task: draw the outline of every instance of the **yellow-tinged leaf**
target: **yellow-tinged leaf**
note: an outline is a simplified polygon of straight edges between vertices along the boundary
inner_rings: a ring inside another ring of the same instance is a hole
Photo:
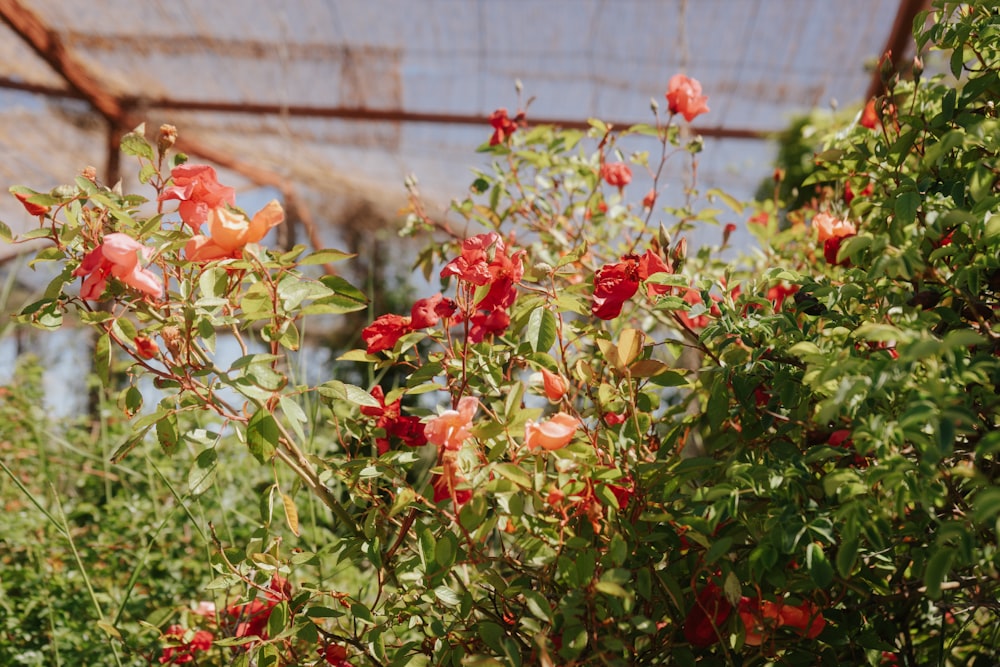
[[[629,367],[629,371],[632,377],[644,378],[653,377],[670,370],[669,364],[653,359],[644,359],[636,362]]]
[[[297,536],[300,534],[299,527],[299,519],[297,509],[293,499],[288,495],[284,493],[281,493],[282,502],[287,523],[292,532]]]
[[[635,329],[628,328],[622,331],[617,345],[619,366],[628,366],[638,357],[642,350],[645,337],[643,333]]]
[[[624,371],[624,367],[620,361],[620,354],[616,345],[607,339],[602,339],[598,338],[596,342],[605,360],[613,366],[617,371],[621,373]]]

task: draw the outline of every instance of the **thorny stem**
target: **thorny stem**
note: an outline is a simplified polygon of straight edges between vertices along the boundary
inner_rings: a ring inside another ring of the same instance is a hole
[[[280,448],[276,448],[276,453],[305,484],[334,514],[345,525],[349,528],[354,535],[360,536],[361,532],[353,518],[335,496],[321,481],[315,468],[295,442],[284,425],[280,421],[274,420],[280,434],[279,440]]]

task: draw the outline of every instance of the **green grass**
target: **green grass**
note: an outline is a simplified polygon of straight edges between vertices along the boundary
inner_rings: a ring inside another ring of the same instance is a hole
[[[40,366],[28,358],[20,363],[11,385],[0,388],[0,501],[4,515],[0,537],[0,665],[146,665],[160,656],[160,630],[185,618],[186,610],[211,597],[205,586],[218,575],[211,567],[212,541],[207,529],[211,517],[221,540],[230,544],[245,545],[262,522],[256,506],[245,507],[245,499],[254,497],[247,486],[267,482],[268,471],[235,451],[204,495],[196,498],[189,493],[188,476],[194,453],[182,451],[169,459],[152,443],[136,449],[119,465],[110,464],[109,457],[127,424],[105,417],[95,424],[80,420],[53,421],[45,412]],[[217,590],[219,608],[232,600]]]

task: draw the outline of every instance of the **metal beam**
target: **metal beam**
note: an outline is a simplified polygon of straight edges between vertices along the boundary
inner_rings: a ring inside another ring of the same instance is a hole
[[[113,126],[121,126],[125,120],[125,114],[117,98],[106,90],[97,79],[93,76],[74,53],[64,44],[57,31],[51,29],[39,15],[18,0],[0,0],[0,17],[66,82],[70,89],[85,99]]]
[[[897,73],[903,68],[904,60],[913,45],[913,36],[912,32],[913,22],[918,13],[930,8],[930,0],[900,0],[900,2],[894,22],[884,48],[878,55],[891,54],[892,64]],[[865,95],[865,101],[877,96],[883,92],[881,75],[877,66],[876,66]]]
[[[258,115],[277,115],[295,117],[337,119],[351,121],[422,123],[432,124],[489,126],[489,117],[484,115],[435,112],[418,112],[399,109],[382,109],[363,107],[326,107],[189,100],[167,99],[137,99],[128,102],[138,108],[146,109]],[[693,127],[692,131],[705,137],[743,139],[767,139],[778,132],[716,126],[703,127]],[[570,129],[587,129],[591,126],[587,120],[563,118],[529,116],[532,125],[553,125]],[[627,127],[635,122],[614,121],[606,124],[618,127]]]
[[[88,70],[80,59],[60,38],[58,32],[50,28],[41,17],[18,0],[0,0],[0,17],[69,85],[69,91],[60,91],[64,97],[78,97],[87,101],[109,123],[109,139],[139,124],[137,117]],[[322,245],[309,215],[299,201],[293,184],[279,174],[238,159],[228,152],[216,149],[181,135],[175,145],[176,149],[212,162],[242,175],[258,185],[274,187],[282,193],[288,207],[299,211],[313,247],[318,250]],[[118,170],[115,163],[119,155],[115,149],[113,158],[109,158],[108,173]],[[334,273],[332,266],[323,265],[327,273]],[[32,90],[26,84],[21,89]],[[31,92],[41,92],[40,86]]]

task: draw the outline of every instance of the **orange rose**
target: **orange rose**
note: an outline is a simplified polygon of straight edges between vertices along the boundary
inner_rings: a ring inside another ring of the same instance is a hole
[[[560,375],[554,373],[543,367],[541,370],[543,381],[544,392],[549,400],[555,403],[559,402],[566,393],[567,387],[565,379]]]
[[[857,234],[856,228],[853,223],[836,218],[829,214],[824,212],[819,212],[813,217],[812,224],[813,228],[817,230],[817,239],[819,243],[823,243],[830,238],[841,238]]]
[[[577,418],[564,413],[558,413],[548,420],[543,422],[527,421],[525,428],[525,444],[532,449],[542,449],[550,451],[556,450],[566,446],[572,439],[581,424]]]
[[[706,113],[710,110],[707,105],[707,96],[702,95],[702,89],[699,81],[677,73],[669,81],[666,96],[669,109],[672,114],[680,113],[689,122],[702,113]]]
[[[460,399],[457,410],[446,410],[440,415],[432,418],[425,424],[424,433],[428,441],[442,448],[449,450],[457,450],[471,435],[470,425],[478,407],[478,400],[474,397],[467,396]]]
[[[278,200],[273,200],[248,220],[244,215],[222,206],[211,209],[207,215],[210,236],[196,235],[191,238],[185,248],[185,253],[190,261],[205,261],[228,258],[239,258],[245,245],[258,242],[264,238],[270,229],[284,221],[284,212]]]

